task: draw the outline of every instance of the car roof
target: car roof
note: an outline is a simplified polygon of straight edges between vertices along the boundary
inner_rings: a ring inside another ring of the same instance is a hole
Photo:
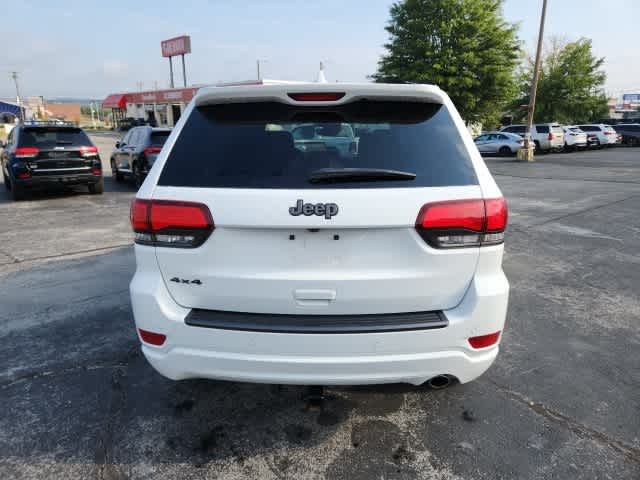
[[[338,105],[360,99],[373,97],[390,100],[409,99],[425,101],[442,104],[447,100],[447,96],[438,86],[422,84],[391,84],[369,83],[289,83],[262,85],[226,86],[222,87],[204,87],[198,90],[194,100],[196,106],[237,101],[241,102],[256,101],[276,101],[293,105]],[[296,101],[289,97],[288,93],[317,93],[331,93],[338,92],[346,94],[338,100],[329,102],[303,101]]]

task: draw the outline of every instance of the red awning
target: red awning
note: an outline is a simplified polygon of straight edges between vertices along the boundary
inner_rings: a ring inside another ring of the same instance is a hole
[[[102,103],[102,108],[117,108],[122,109],[126,108],[126,94],[110,94]]]

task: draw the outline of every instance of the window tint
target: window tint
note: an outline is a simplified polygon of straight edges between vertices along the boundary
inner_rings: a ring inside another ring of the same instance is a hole
[[[152,131],[150,138],[150,145],[155,146],[162,147],[166,141],[170,133],[169,131],[163,132],[165,131]]]
[[[131,146],[138,146],[141,140],[142,133],[143,133],[141,129],[137,128],[133,128],[131,134],[129,141],[129,142],[126,143]]]
[[[19,146],[24,147],[36,147],[42,149],[52,148],[56,146],[61,146],[65,145],[72,146],[84,146],[92,145],[86,134],[80,128],[66,128],[46,127],[28,127],[23,129],[19,137]]]
[[[183,128],[170,153],[158,183],[169,186],[260,188],[361,188],[445,186],[477,184],[477,180],[467,151],[446,107],[428,103],[359,101],[340,106],[326,107],[303,107],[274,103],[213,105],[194,109]],[[324,168],[367,168],[400,170],[415,173],[414,180],[373,181],[355,181],[331,183],[310,183],[310,173]],[[356,129],[358,137],[338,135]]]
[[[474,140],[476,141],[486,141],[488,139],[488,135],[481,135]]]
[[[508,137],[505,135],[500,134],[496,137],[500,140],[508,140]]]
[[[590,125],[584,125],[579,127],[584,131],[595,132],[600,131],[600,129],[598,126]]]
[[[549,133],[549,126],[547,125],[535,125],[535,130],[536,128],[537,133]]]

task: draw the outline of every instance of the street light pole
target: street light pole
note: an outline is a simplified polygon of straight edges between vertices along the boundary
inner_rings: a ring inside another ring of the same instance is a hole
[[[542,10],[540,22],[534,69],[534,73],[531,86],[530,99],[527,112],[527,119],[525,132],[524,149],[524,160],[531,161],[534,159],[533,150],[534,146],[531,141],[531,133],[535,108],[537,89],[537,84],[539,79],[540,63],[544,31],[544,27],[546,14],[547,0],[543,0]]]
[[[16,97],[19,109],[19,117],[21,121],[24,121],[24,114],[22,104],[22,98],[20,94],[19,86],[18,81],[18,72],[14,71],[10,73],[14,81],[16,90]]]

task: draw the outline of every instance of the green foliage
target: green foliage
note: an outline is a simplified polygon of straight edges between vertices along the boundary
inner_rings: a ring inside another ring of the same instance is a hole
[[[390,11],[391,19],[386,28],[391,38],[385,46],[387,53],[379,60],[378,71],[372,77],[376,82],[397,83],[429,83],[437,85],[449,94],[462,116],[468,122],[495,122],[506,103],[514,97],[517,91],[514,74],[520,55],[520,45],[516,33],[517,28],[503,19],[501,10],[502,0],[406,0],[392,4]]]
[[[556,40],[542,59],[536,99],[534,118],[535,122],[554,121],[570,124],[592,121],[606,116],[608,111],[607,98],[603,90],[606,75],[601,69],[605,58],[595,58],[592,52],[591,40],[582,38],[577,41],[563,44]],[[533,72],[533,63],[530,59],[528,63],[522,70],[519,77],[520,95],[513,105],[519,117],[523,119],[527,112],[516,108],[520,105],[528,104]]]

